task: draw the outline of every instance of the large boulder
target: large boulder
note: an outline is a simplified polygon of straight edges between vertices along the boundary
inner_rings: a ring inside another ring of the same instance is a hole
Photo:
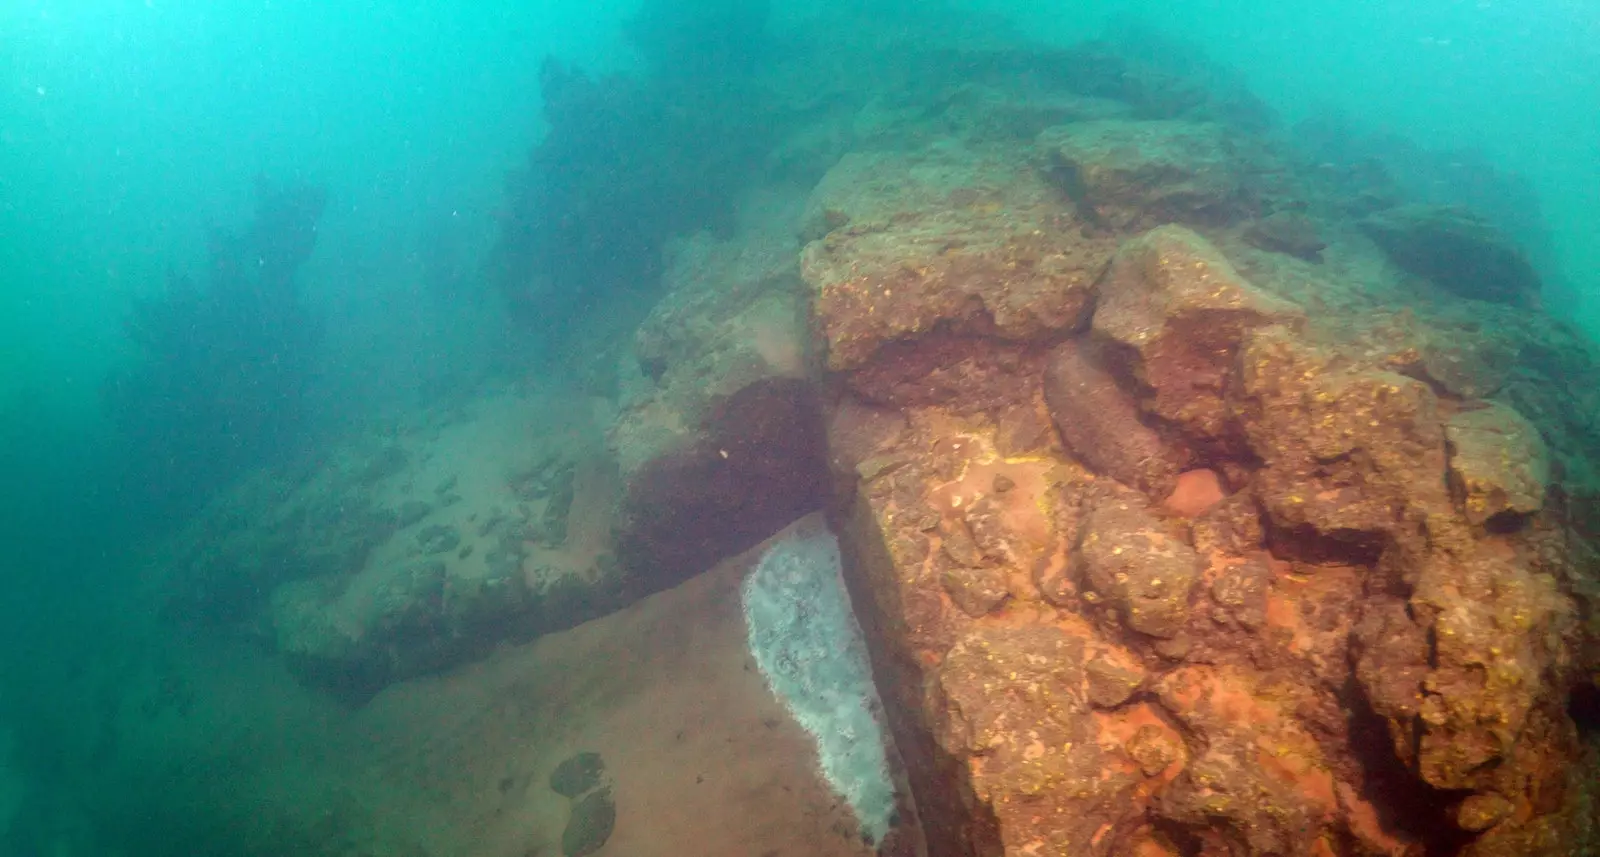
[[[959,172],[960,149],[877,156],[850,186],[813,197],[852,200],[848,210],[900,212],[868,221],[822,204],[803,273],[817,295],[811,312],[839,396],[828,403],[830,466],[845,494],[839,514],[847,569],[887,712],[935,855],[1027,853],[1306,855],[1561,854],[1593,844],[1594,756],[1583,751],[1568,701],[1600,666],[1600,624],[1582,622],[1600,598],[1584,505],[1600,433],[1581,417],[1583,390],[1551,379],[1594,376],[1550,321],[1510,306],[1466,318],[1460,301],[1426,301],[1378,316],[1373,309],[1419,293],[1346,224],[1333,224],[1320,266],[1250,243],[1248,182],[1209,170],[1230,165],[1220,132],[1144,127],[1152,138],[1088,122],[1043,134],[1061,167],[1084,170],[1077,204],[1095,210],[1093,229],[1040,231],[1041,253],[1060,259],[1088,253],[1113,234],[1120,245],[1088,289],[1088,323],[998,325],[995,284],[952,279],[919,238],[1009,234],[1013,208],[971,206],[956,192],[906,206],[907,190]],[[1020,144],[969,154],[974,172],[1033,154]],[[1153,165],[1189,145],[1208,156],[1167,159],[1207,167],[1163,173]]]
[[[1085,601],[1113,608],[1128,629],[1156,638],[1173,639],[1183,631],[1189,615],[1191,591],[1202,568],[1198,553],[1144,507],[1123,497],[1102,499],[1086,516],[1072,559],[1081,567]]]
[[[1172,490],[1187,455],[1166,440],[1156,429],[1144,422],[1133,396],[1123,389],[1115,375],[1102,366],[1095,352],[1076,341],[1064,342],[1051,351],[1043,378],[1043,393],[1055,425],[1066,448],[1091,469],[1156,496],[1164,496]]]
[[[1434,542],[1464,539],[1463,524],[1455,519],[1445,483],[1446,463],[1444,420],[1437,395],[1424,382],[1382,369],[1341,366],[1338,354],[1310,345],[1284,327],[1270,327],[1251,333],[1241,353],[1235,404],[1252,454],[1262,463],[1254,475],[1254,492],[1275,524],[1282,530],[1373,546],[1389,538],[1416,544],[1423,524]]]
[[[1223,442],[1231,432],[1229,409],[1224,400],[1243,339],[1250,331],[1278,324],[1297,330],[1306,317],[1302,308],[1258,289],[1237,272],[1220,251],[1195,232],[1180,226],[1163,226],[1121,246],[1099,286],[1099,297],[1092,323],[1093,331],[1123,353],[1131,383],[1143,393],[1144,410],[1185,431],[1194,441],[1212,444]]]
[[[1477,526],[1498,520],[1503,525],[1514,525],[1518,519],[1538,512],[1543,506],[1551,475],[1548,453],[1538,430],[1512,408],[1492,403],[1486,407],[1462,412],[1453,416],[1446,425],[1446,436],[1449,444],[1451,485],[1469,521]]]

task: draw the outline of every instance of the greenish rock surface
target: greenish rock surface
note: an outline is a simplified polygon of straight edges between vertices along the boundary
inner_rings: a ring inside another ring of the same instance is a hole
[[[571,756],[559,764],[550,776],[549,783],[551,789],[560,795],[570,798],[576,798],[592,790],[601,784],[605,771],[603,760],[598,752],[584,751]]]
[[[610,789],[600,789],[573,803],[571,814],[562,835],[562,851],[565,857],[584,857],[597,851],[605,844],[614,830],[616,818],[616,806]]]

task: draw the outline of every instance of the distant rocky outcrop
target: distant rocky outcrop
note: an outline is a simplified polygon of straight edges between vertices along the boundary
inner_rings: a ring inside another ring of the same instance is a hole
[[[298,272],[315,247],[317,223],[327,202],[321,187],[296,183],[278,184],[262,179],[257,182],[254,218],[239,231],[215,230],[209,239],[206,264],[200,276],[172,273],[162,291],[136,300],[123,325],[137,352],[130,365],[110,375],[103,386],[105,410],[125,441],[126,491],[133,503],[189,512],[198,500],[258,462],[279,459],[294,449],[303,427],[305,389],[312,376],[321,341],[321,327],[302,298]]]
[[[1363,221],[1361,225],[1399,266],[1461,297],[1524,306],[1538,306],[1541,286],[1540,277],[1521,250],[1514,245],[1507,236],[1470,211],[1458,208],[1416,205],[1405,205],[1375,213]]]

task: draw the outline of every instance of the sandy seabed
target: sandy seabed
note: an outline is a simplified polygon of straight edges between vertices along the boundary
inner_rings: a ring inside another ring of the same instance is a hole
[[[557,854],[568,801],[548,789],[548,774],[563,758],[582,750],[600,752],[614,781],[618,813],[616,829],[600,855],[858,855],[872,852],[858,840],[852,813],[819,778],[813,744],[772,695],[746,649],[738,583],[748,563],[736,560],[613,615],[496,656],[450,675],[413,682],[391,689],[358,714],[359,732],[396,749],[377,768],[416,772],[418,788],[441,799],[439,820],[453,831],[453,853],[491,855]]]
[[[570,802],[549,788],[549,775],[561,761],[582,750],[602,755],[618,809],[615,830],[596,857],[867,855],[851,811],[820,779],[813,742],[774,697],[747,650],[738,584],[753,558],[747,555],[606,617],[523,645],[507,646],[476,664],[392,686],[355,710],[297,684],[279,661],[254,645],[224,646],[208,639],[165,640],[165,645],[128,647],[130,660],[112,678],[120,693],[104,759],[84,772],[75,789],[101,818],[102,838],[128,839],[128,855],[150,850],[134,842],[167,829],[200,842],[250,843],[238,853],[354,854],[393,857],[556,857]]]

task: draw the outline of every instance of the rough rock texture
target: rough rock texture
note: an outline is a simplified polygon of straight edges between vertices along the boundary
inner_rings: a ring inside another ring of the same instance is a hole
[[[1471,304],[1416,285],[1414,264],[1380,249],[1315,193],[1242,124],[1157,115],[1127,92],[1063,75],[999,100],[1047,102],[1050,87],[1077,97],[1122,99],[1126,114],[1075,117],[1030,139],[971,118],[934,144],[915,137],[843,157],[818,186],[802,229],[813,326],[829,377],[828,440],[849,579],[933,855],[1547,855],[1591,853],[1597,841],[1592,689],[1600,670],[1594,456],[1600,449],[1591,385],[1600,377],[1591,348],[1520,300]],[[1040,260],[1077,260],[1074,278]],[[968,109],[992,110],[995,98],[973,98]]]
[[[293,650],[400,675],[461,629],[455,604],[508,604],[462,595],[464,580],[494,592],[531,592],[575,570],[621,601],[680,581],[819,504],[831,512],[889,724],[914,795],[904,822],[922,825],[932,857],[1081,854],[1103,857],[1544,857],[1596,853],[1600,778],[1600,371],[1591,342],[1535,309],[1537,286],[1517,251],[1464,215],[1352,199],[1277,151],[1260,104],[1118,56],[1104,45],[1045,51],[934,12],[888,32],[866,13],[820,11],[814,32],[751,83],[792,132],[767,154],[765,191],[747,197],[730,234],[679,239],[667,247],[665,296],[630,341],[598,343],[593,351],[623,356],[615,406],[575,434],[607,440],[597,460],[568,452],[507,488],[522,497],[496,524],[453,519],[452,490],[395,492],[310,523],[289,513],[268,547],[307,538],[329,546],[327,557],[255,567],[239,578],[278,590],[269,616],[247,592],[178,600],[255,618]],[[613,474],[612,495],[586,489],[588,472]]]
[[[1164,121],[1102,120],[1061,125],[1041,133],[1039,146],[1049,153],[1056,178],[1090,221],[1117,230],[1155,226],[1168,222],[1225,223],[1253,214],[1259,204],[1243,167],[1242,158],[1225,125],[1172,120]]]
[[[1492,403],[1486,407],[1456,413],[1445,426],[1450,456],[1450,484],[1468,520],[1476,526],[1498,519],[1505,526],[1515,526],[1518,517],[1536,514],[1543,506],[1551,474],[1547,451],[1537,429],[1512,408]]]
[[[1081,228],[1079,217],[1058,202],[1058,193],[1026,159],[994,157],[953,147],[920,152],[848,154],[822,181],[812,195],[803,229],[821,238],[807,246],[802,266],[806,279],[814,285],[820,337],[826,342],[828,367],[835,370],[859,368],[887,345],[900,345],[890,363],[907,364],[918,359],[917,343],[942,332],[993,337],[1021,342],[1075,329],[1087,320],[1093,282],[1114,248],[1110,243],[1063,240]]]
[[[1291,211],[1279,211],[1248,223],[1241,236],[1251,244],[1262,249],[1291,255],[1310,261],[1321,261],[1321,252],[1327,245],[1315,221],[1303,214]]]
[[[1156,638],[1172,639],[1181,633],[1187,621],[1192,590],[1201,566],[1196,552],[1141,505],[1124,498],[1108,498],[1094,506],[1083,521],[1081,534],[1072,559],[1082,569],[1084,598],[1089,604],[1105,604],[1115,609],[1126,628]]]
[[[1187,437],[1215,443],[1227,439],[1230,430],[1225,385],[1244,337],[1250,331],[1276,324],[1296,329],[1305,315],[1299,307],[1260,291],[1244,280],[1224,257],[1199,235],[1181,226],[1163,226],[1130,241],[1119,250],[1099,287],[1099,300],[1093,321],[1093,332],[1123,350],[1135,388],[1144,392],[1142,410],[1182,429]]]

